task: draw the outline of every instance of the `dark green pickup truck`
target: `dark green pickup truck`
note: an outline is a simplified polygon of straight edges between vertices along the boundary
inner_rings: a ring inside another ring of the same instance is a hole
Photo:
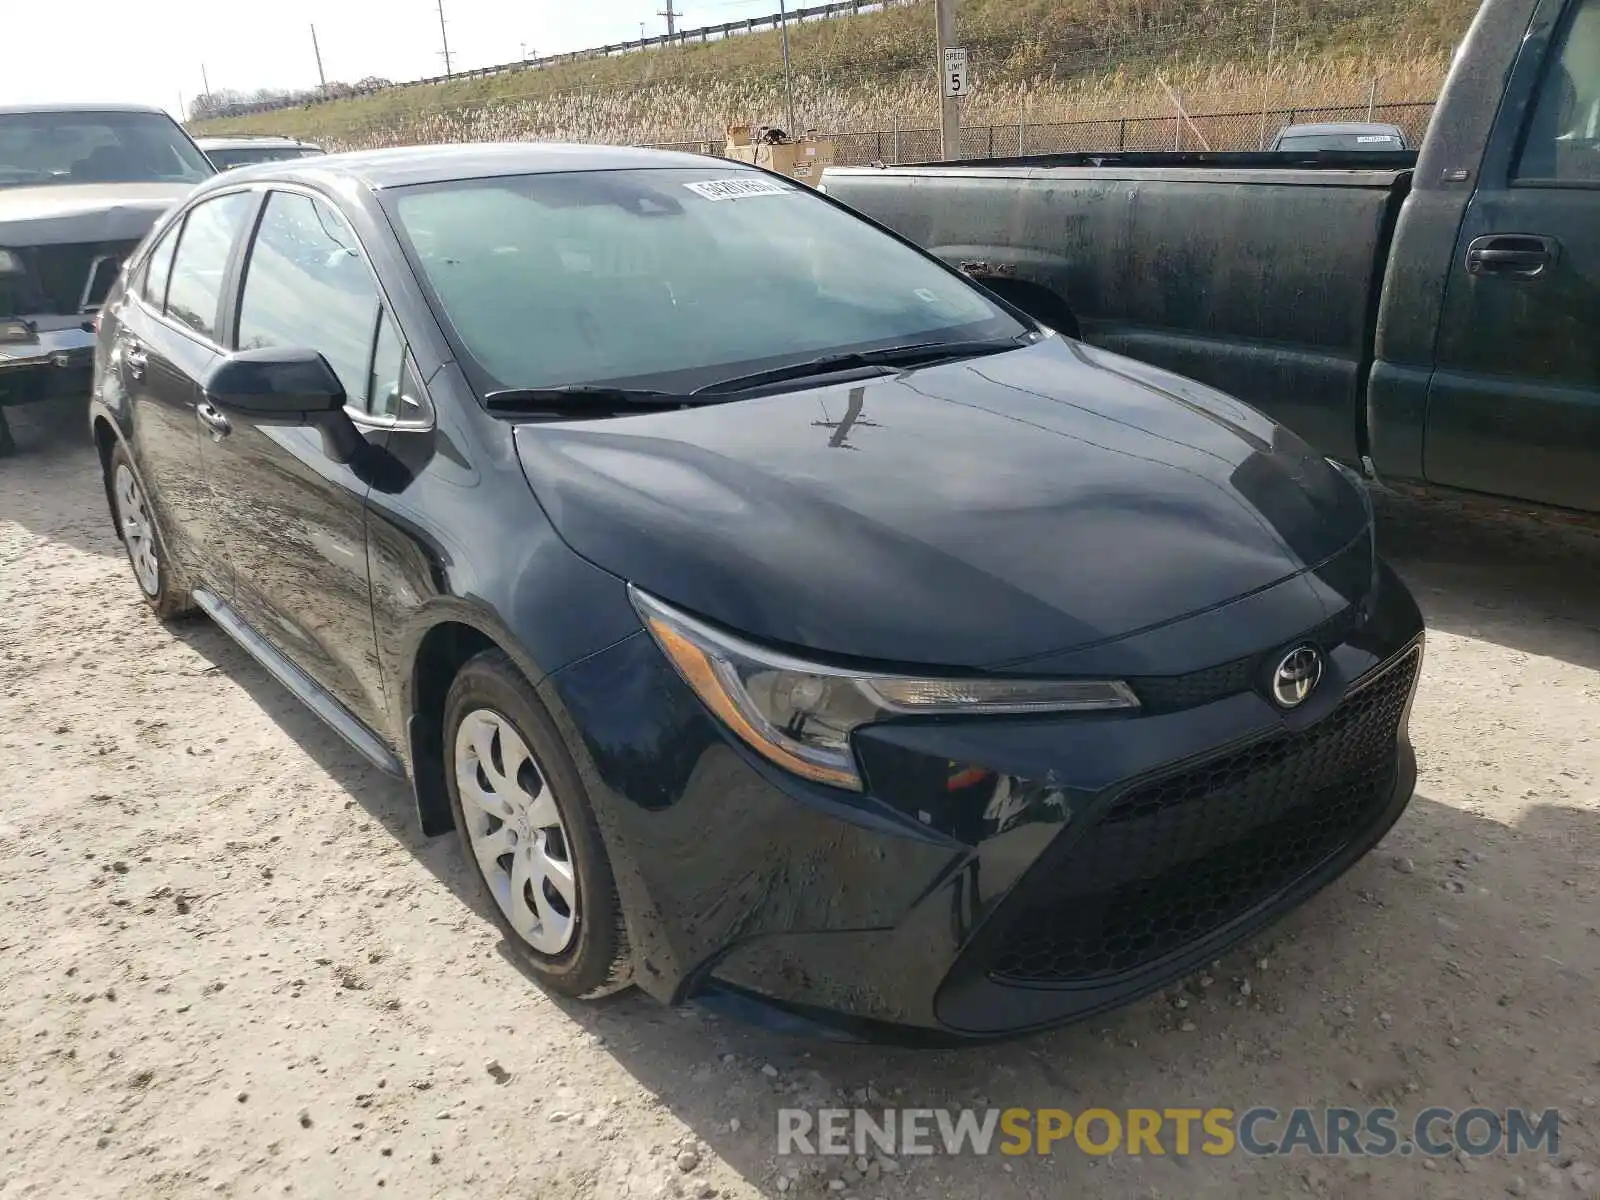
[[[1363,465],[1376,476],[1592,513],[1600,511],[1600,0],[1486,0],[1458,52],[1420,154],[1086,154],[901,168],[829,168],[822,181],[827,193],[965,269],[998,294],[1066,333],[1209,383],[1279,419],[1328,455]]]

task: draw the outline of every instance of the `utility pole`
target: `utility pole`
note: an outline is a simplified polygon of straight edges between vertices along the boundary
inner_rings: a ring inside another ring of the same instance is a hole
[[[792,137],[799,136],[799,131],[796,125],[792,78],[790,47],[787,24],[786,7],[784,0],[779,0],[781,29],[782,33],[782,50],[784,69],[788,127],[787,132]]]
[[[205,66],[202,62],[201,67],[201,72],[207,106],[209,109],[211,102],[211,92]]]
[[[1271,75],[1276,46],[1276,33],[1278,13],[1278,0],[1272,0],[1270,26],[1267,53],[1258,149],[1265,150],[1269,99],[1270,97]]]
[[[443,0],[437,0],[437,7],[441,32],[442,48],[446,76],[453,74],[444,11]]]
[[[326,81],[314,24],[310,26],[312,43],[318,72],[320,89],[324,92],[326,91]]]
[[[676,18],[682,14],[674,11],[671,0],[668,0],[665,10],[660,10],[657,14],[665,17],[667,26],[667,37],[670,44],[674,40],[676,29]]]
[[[959,158],[961,146],[960,119],[960,96],[964,94],[968,83],[963,69],[961,76],[952,87],[951,72],[947,64],[950,60],[949,51],[955,49],[955,0],[936,0],[936,13],[939,67],[941,79],[941,157],[947,161]]]

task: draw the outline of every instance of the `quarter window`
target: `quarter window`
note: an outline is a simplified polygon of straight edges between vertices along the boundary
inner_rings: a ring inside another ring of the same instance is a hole
[[[169,317],[209,339],[216,339],[223,283],[232,249],[256,200],[251,192],[234,192],[201,202],[188,213],[179,238],[167,288],[165,311]]]
[[[1577,0],[1556,54],[1550,59],[1515,176],[1525,182],[1579,183],[1600,185],[1600,0]]]
[[[426,419],[428,410],[410,369],[406,348],[398,329],[391,316],[386,311],[380,317],[369,391],[371,414],[401,421],[416,421]]]
[[[238,348],[288,347],[317,350],[328,361],[344,387],[348,406],[366,409],[373,347],[379,312],[378,290],[348,224],[330,205],[299,193],[275,192],[270,196],[251,250],[240,303]]]

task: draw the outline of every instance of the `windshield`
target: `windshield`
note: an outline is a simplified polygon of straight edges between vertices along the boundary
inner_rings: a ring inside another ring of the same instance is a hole
[[[247,148],[213,149],[206,151],[206,155],[216,167],[224,170],[250,164],[292,159],[319,154],[317,150],[298,147],[251,147]]]
[[[912,343],[1020,337],[1027,329],[966,281],[797,184],[710,163],[703,168],[612,171],[515,176],[401,188],[383,196],[480,395],[503,388],[542,388],[596,383],[682,392],[733,376],[836,353]]]
[[[1394,134],[1369,134],[1341,133],[1339,134],[1293,135],[1283,138],[1278,145],[1280,150],[1298,152],[1328,150],[1353,151],[1396,151],[1406,149],[1403,140]]]
[[[194,183],[215,174],[211,166],[171,118],[155,112],[43,112],[0,115],[0,187],[95,183]]]

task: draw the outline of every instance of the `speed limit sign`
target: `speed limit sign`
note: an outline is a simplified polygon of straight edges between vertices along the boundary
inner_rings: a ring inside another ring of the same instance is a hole
[[[952,98],[967,95],[970,89],[967,50],[960,48],[947,48],[944,52],[944,94]]]

